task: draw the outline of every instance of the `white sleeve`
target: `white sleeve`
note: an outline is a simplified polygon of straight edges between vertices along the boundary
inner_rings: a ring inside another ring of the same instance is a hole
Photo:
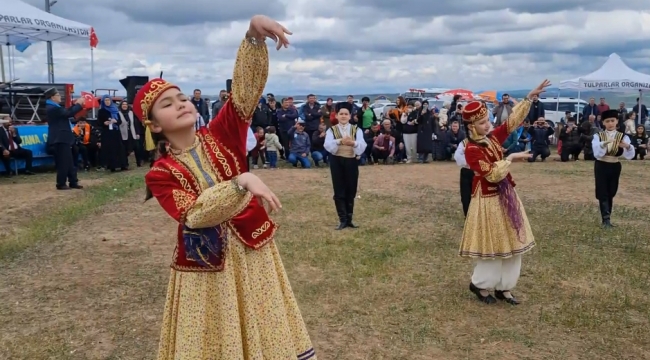
[[[331,154],[336,154],[338,150],[338,144],[334,137],[332,130],[331,131],[331,128],[326,131],[326,134],[324,142],[324,148]]]
[[[256,146],[257,145],[257,141],[251,128],[249,126],[248,130],[246,142],[246,150],[249,151],[253,150]]]
[[[595,158],[600,160],[601,159],[606,155],[606,146],[604,149],[601,145],[599,134],[594,134],[592,141],[592,145],[591,143],[593,153]]]
[[[624,142],[630,145],[628,149],[625,149],[622,155],[625,159],[630,160],[631,160],[634,158],[635,154],[635,149],[631,144],[629,137],[626,135],[625,135],[622,140]]]
[[[460,142],[454,154],[454,159],[459,167],[467,167],[468,165],[465,156],[465,147],[464,142]]]
[[[360,156],[365,152],[367,145],[367,144],[364,139],[364,134],[362,129],[357,127],[357,131],[355,139],[354,152],[356,156]]]

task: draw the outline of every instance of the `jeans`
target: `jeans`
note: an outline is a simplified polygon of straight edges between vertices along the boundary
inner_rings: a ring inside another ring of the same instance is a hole
[[[321,161],[327,164],[328,162],[329,153],[325,150],[316,150],[318,151],[313,151],[311,154],[313,160],[316,165],[317,167]]]
[[[277,168],[277,163],[278,155],[277,151],[267,151],[266,153],[267,159],[270,165],[270,168]]]
[[[303,168],[307,169],[311,167],[311,165],[310,161],[308,157],[303,157],[298,154],[292,153],[290,153],[288,157],[288,161],[296,168],[299,161],[302,167]]]

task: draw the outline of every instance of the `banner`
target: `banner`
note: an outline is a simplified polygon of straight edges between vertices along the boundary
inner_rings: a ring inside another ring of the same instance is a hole
[[[23,148],[31,150],[33,155],[33,165],[35,168],[44,166],[48,167],[54,165],[54,158],[46,153],[46,149],[48,126],[46,125],[25,125],[15,127],[22,140],[22,144],[19,145]],[[19,169],[25,169],[25,160],[16,160]],[[0,161],[0,171],[5,171],[4,166]],[[16,165],[13,159],[9,162],[11,162],[12,167]]]
[[[49,29],[81,37],[89,37],[90,33],[89,29],[71,26],[62,22],[60,23],[26,16],[24,17],[13,16],[9,14],[0,14],[0,23],[13,24],[22,27],[39,28],[37,29],[49,30]],[[60,19],[64,21],[66,19]]]
[[[650,83],[637,82],[627,81],[581,81],[584,88],[596,90],[615,89],[638,90],[650,90]]]

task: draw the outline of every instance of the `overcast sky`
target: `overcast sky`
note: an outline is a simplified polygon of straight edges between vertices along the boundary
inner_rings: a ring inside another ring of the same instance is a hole
[[[231,74],[236,49],[248,26],[249,17],[257,13],[272,16],[294,32],[291,49],[271,52],[270,77],[266,91],[280,94],[298,94],[311,92],[325,94],[400,92],[410,87],[460,87],[475,90],[529,88],[548,76],[556,85],[561,80],[585,74],[597,69],[611,52],[616,52],[634,69],[650,74],[650,0],[509,0],[505,2],[478,0],[228,0],[109,0],[105,1],[59,0],[51,11],[58,16],[94,26],[100,42],[95,52],[95,88],[122,88],[117,80],[127,75],[157,76],[162,69],[166,78],[177,83],[187,92],[199,87],[206,94],[216,94]],[[90,52],[87,41],[73,43],[54,42],[55,81],[76,83],[76,90],[91,90]],[[34,44],[22,54],[17,52],[16,75],[23,81],[47,82],[46,49],[45,44]],[[25,0],[31,4],[43,8],[43,0]]]

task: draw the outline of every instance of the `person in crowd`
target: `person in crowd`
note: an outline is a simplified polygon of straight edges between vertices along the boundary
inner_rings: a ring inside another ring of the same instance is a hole
[[[262,167],[265,169],[267,168],[266,160],[266,141],[265,130],[261,127],[257,127],[254,135],[255,141],[255,145],[251,151],[251,155],[253,167],[253,169],[259,169],[258,160],[261,160]]]
[[[640,104],[640,98],[636,97],[636,103],[633,107],[632,110],[634,112],[638,115],[637,118],[637,124],[645,124],[645,123],[648,118],[648,110],[645,104]]]
[[[307,102],[302,105],[299,110],[300,118],[304,121],[305,131],[311,140],[314,133],[318,131],[318,127],[321,121],[321,116],[322,116],[320,108],[321,106],[316,100],[316,96],[313,94],[309,94],[307,98]]]
[[[354,101],[354,96],[352,95],[348,95],[347,97],[347,101],[352,107],[352,112],[350,122],[350,124],[356,125],[357,113],[358,112],[360,108]]]
[[[378,120],[374,111],[370,106],[370,101],[369,97],[362,97],[362,107],[357,111],[356,116],[356,122],[361,129],[365,130],[370,129],[373,123],[377,122]]]
[[[560,154],[560,161],[565,162],[570,160],[577,161],[580,153],[583,147],[581,143],[581,135],[577,126],[575,122],[572,118],[569,118],[565,127],[561,131],[559,137],[562,142],[562,148]]]
[[[610,106],[606,103],[606,99],[603,97],[602,96],[599,100],[599,104],[597,105],[598,113],[598,114],[602,114],[605,111],[610,110]]]
[[[410,103],[407,107],[406,111],[401,114],[400,122],[402,125],[402,133],[404,145],[406,152],[407,163],[412,163],[417,157],[417,151],[418,113],[415,109],[421,106],[420,102],[415,102],[412,106]]]
[[[534,122],[538,119],[541,118],[545,118],[545,111],[544,104],[540,102],[538,97],[534,97],[531,106],[531,108],[528,115],[526,119],[530,122]]]
[[[142,112],[136,115],[146,124],[150,137],[146,142],[157,147],[158,155],[146,177],[147,199],[156,198],[162,207],[179,225],[163,320],[158,359],[250,359],[262,356],[271,359],[317,359],[273,239],[278,227],[267,213],[262,201],[274,212],[282,207],[274,193],[256,176],[242,168],[246,155],[245,144],[252,116],[266,82],[268,71],[268,53],[264,35],[278,39],[278,47],[288,45],[284,27],[266,17],[255,15],[238,51],[232,83],[232,101],[227,101],[207,127],[196,132],[194,125],[196,109],[178,87],[162,79],[153,79],[138,92],[134,108]],[[210,159],[211,166],[203,166],[199,159]]]
[[[271,114],[270,126],[274,126],[277,129],[279,126],[277,115],[277,111],[280,107],[280,105],[279,105],[274,97],[267,97],[267,105],[269,110]]]
[[[311,143],[309,135],[305,131],[305,121],[300,118],[290,130],[289,129],[288,135],[291,140],[291,145],[289,151],[288,161],[296,168],[299,162],[303,169],[309,169],[311,165],[309,158]]]
[[[288,153],[290,149],[290,145],[291,139],[289,135],[289,131],[294,127],[299,117],[298,112],[291,104],[290,98],[282,98],[282,106],[277,112],[279,127],[280,132],[279,137],[286,156],[288,160]]]
[[[226,90],[221,90],[219,94],[219,96],[218,100],[213,103],[212,106],[212,118],[215,119],[221,109],[225,104],[228,99],[228,94]]]
[[[496,298],[512,305],[520,304],[512,292],[520,275],[522,255],[530,251],[535,245],[534,237],[524,209],[515,189],[509,167],[513,161],[527,159],[531,155],[526,152],[512,154],[505,158],[500,150],[508,135],[520,127],[529,112],[533,97],[542,93],[551,84],[546,80],[530,92],[526,98],[513,107],[510,115],[504,121],[502,125],[497,126],[490,132],[489,110],[479,102],[471,102],[466,105],[463,112],[463,119],[467,125],[469,139],[465,151],[466,162],[477,178],[474,180],[472,195],[464,227],[459,253],[460,257],[473,258],[475,265],[469,288],[481,302],[488,304],[496,303]],[[495,289],[493,297],[489,292],[490,287]]]
[[[76,99],[73,106],[67,109],[61,106],[61,94],[54,88],[49,88],[44,95],[46,99],[46,114],[48,125],[48,138],[47,142],[53,146],[55,165],[57,171],[56,182],[56,188],[59,190],[80,189],[84,188],[79,183],[76,170],[75,161],[72,156],[72,146],[74,145],[75,139],[71,129],[70,119],[82,110],[85,102],[84,96]]]
[[[269,164],[270,169],[277,169],[278,151],[282,150],[282,146],[278,137],[276,133],[276,128],[273,126],[268,127],[265,135],[266,153],[266,157]]]
[[[460,95],[456,94],[455,96],[454,94],[452,101],[451,101],[449,109],[451,109],[451,112],[449,113],[448,114],[449,119],[451,118],[458,109],[459,102],[462,101],[462,95]],[[450,123],[448,120],[448,124],[450,124]]]
[[[327,127],[323,122],[319,126],[318,131],[313,133],[311,140],[311,156],[313,160],[316,167],[319,167],[321,162],[328,165],[328,152],[325,150],[324,145]]]
[[[100,141],[96,130],[87,121],[86,117],[80,117],[73,128],[73,132],[77,139],[76,144],[79,149],[78,151],[81,156],[84,169],[89,170],[91,166],[96,167],[99,165],[98,158],[100,147]]]
[[[515,102],[510,98],[509,94],[503,94],[501,101],[498,105],[493,108],[493,113],[495,116],[494,122],[494,126],[499,126],[511,115],[513,106],[515,105]]]
[[[446,153],[447,159],[451,159],[457,150],[460,144],[464,141],[466,136],[464,131],[460,130],[460,126],[458,122],[452,122],[450,127],[447,133],[447,139],[448,141],[446,149]]]
[[[532,129],[528,120],[525,120],[522,126],[523,130],[521,132],[519,136],[519,140],[518,140],[521,151],[531,150],[530,147],[531,137],[530,132]]]
[[[325,105],[322,106],[320,110],[321,110],[321,123],[324,123],[326,126],[328,128],[332,126],[332,117],[335,117],[335,113],[336,113],[334,105],[333,100],[332,98],[327,98]]]
[[[394,127],[391,119],[384,119],[382,125],[381,134],[393,136],[394,140],[395,148],[392,160],[397,163],[401,162],[406,161],[406,156],[402,140],[401,139],[401,133]],[[395,124],[401,124],[399,121]]]
[[[549,147],[550,144],[549,137],[554,134],[554,130],[543,117],[539,117],[534,124],[533,128],[528,130],[531,136],[531,145],[532,155],[529,159],[529,162],[535,162],[538,156],[541,156],[541,161],[543,162],[551,155]]]
[[[618,113],[619,124],[620,124],[624,123],[627,119],[627,114],[628,112],[624,102],[620,102],[619,104],[619,108],[617,109]]]
[[[209,103],[206,102],[201,96],[202,93],[200,89],[195,89],[193,92],[193,96],[191,100],[193,104],[196,108],[199,115],[207,122],[210,120],[209,107]]]
[[[354,204],[356,196],[359,176],[359,164],[356,158],[362,155],[366,148],[366,143],[363,137],[363,131],[355,125],[350,124],[353,108],[349,102],[342,102],[337,104],[337,116],[338,124],[327,130],[324,147],[330,154],[330,169],[334,194],[334,202],[339,220],[338,231],[347,228],[357,228],[353,222]]]
[[[598,107],[595,102],[595,100],[592,96],[589,101],[589,104],[585,105],[582,113],[584,118],[589,118],[590,116],[594,116],[594,120],[599,114]]]
[[[627,115],[622,127],[619,126],[618,130],[629,136],[634,136],[636,132],[635,127],[636,129],[636,113],[632,111],[632,112],[625,114]]]
[[[385,131],[379,133],[372,145],[372,157],[376,164],[381,160],[383,164],[392,164],[394,159],[395,153],[396,141],[394,137],[392,136],[390,131]],[[390,120],[386,120],[384,121],[390,124]]]
[[[360,161],[360,165],[364,165],[368,162],[375,165],[378,163],[378,159],[374,158],[372,151],[374,142],[381,133],[381,124],[377,121],[372,123],[369,129],[364,130],[364,140],[366,143],[366,149],[361,156]]]
[[[417,128],[416,149],[418,156],[418,163],[429,163],[429,155],[433,154],[434,112],[429,107],[429,102],[425,99],[422,103],[421,108],[417,110]]]
[[[595,126],[594,122],[586,121],[580,125],[580,133],[581,141],[583,148],[584,160],[589,161],[594,161],[595,159],[594,154],[592,148],[592,140],[594,136],[600,131]]]
[[[462,122],[462,118],[463,104],[457,104],[455,109],[448,118],[447,124],[447,128],[453,121],[460,123]]]
[[[0,123],[2,127],[0,130],[0,157],[4,166],[7,176],[12,176],[11,165],[10,158],[25,160],[25,167],[24,174],[29,175],[34,175],[32,164],[33,159],[33,155],[32,151],[21,146],[22,140],[18,130],[12,123],[11,117],[7,115],[0,119]]]
[[[97,121],[102,127],[102,148],[103,162],[109,171],[114,172],[118,169],[128,170],[128,162],[123,143],[122,136],[120,129],[122,122],[119,109],[113,100],[109,95],[104,95],[101,100],[100,107],[97,114]]]
[[[520,137],[524,130],[524,126],[520,126],[517,130],[510,134],[506,140],[503,144],[503,151],[505,156],[508,156],[510,154],[519,152],[524,151],[523,146],[519,142]]]
[[[636,160],[638,159],[643,160],[647,154],[649,138],[643,125],[637,125],[636,131],[634,135],[630,137],[633,145],[635,149],[635,154],[632,160]]]
[[[122,101],[119,106],[119,110],[118,114],[120,122],[119,123],[119,128],[126,159],[125,164],[128,169],[129,165],[128,158],[132,152],[135,156],[137,168],[141,166],[143,162],[142,150],[140,147],[140,136],[138,133],[138,123],[140,122],[135,116],[129,105],[126,101]],[[202,116],[199,113],[198,116]]]
[[[272,117],[272,113],[268,106],[267,107],[266,98],[262,97],[258,100],[258,104],[253,115],[251,126],[252,129],[257,129],[259,126],[263,129],[271,125]]]
[[[631,142],[630,138],[617,130],[618,112],[615,110],[607,110],[602,115],[604,129],[593,136],[591,144],[593,153],[596,160],[594,165],[595,187],[595,194],[596,198],[599,202],[599,207],[601,215],[602,226],[606,228],[612,228],[611,215],[613,207],[613,200],[618,190],[619,180],[622,168],[619,158],[621,156],[629,160],[633,159],[635,154],[635,149]]]

